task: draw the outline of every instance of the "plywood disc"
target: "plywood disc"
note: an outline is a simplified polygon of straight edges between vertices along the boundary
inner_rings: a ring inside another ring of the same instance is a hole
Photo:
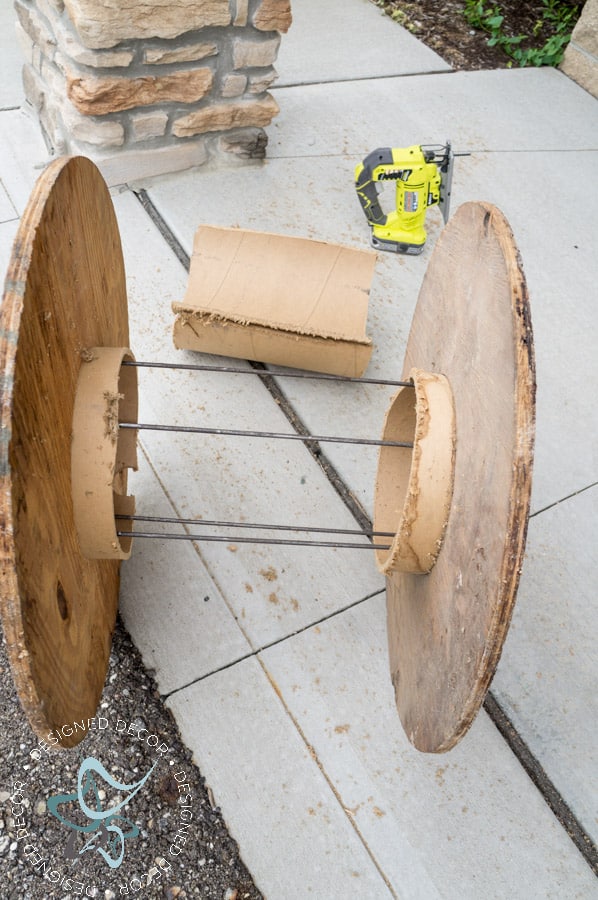
[[[96,167],[84,157],[55,160],[40,177],[23,217],[13,249],[0,316],[1,427],[0,458],[0,596],[2,621],[18,692],[33,729],[44,739],[50,731],[95,715],[105,678],[118,601],[119,567],[118,561],[88,561],[81,556],[73,523],[70,456],[73,403],[79,369],[88,347],[127,347],[129,342],[124,268],[119,233],[109,193]]]
[[[480,707],[496,667],[511,618],[523,557],[530,500],[534,431],[535,377],[532,333],[527,291],[519,257],[508,223],[497,209],[481,202],[462,205],[446,227],[432,255],[416,307],[405,358],[403,378],[414,368],[447,376],[455,402],[456,450],[453,498],[442,548],[434,568],[428,575],[393,573],[386,579],[390,664],[398,710],[409,740],[423,752],[447,751],[464,735]]]

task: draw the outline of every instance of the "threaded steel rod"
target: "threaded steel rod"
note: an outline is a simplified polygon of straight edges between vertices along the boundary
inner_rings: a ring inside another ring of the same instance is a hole
[[[223,436],[253,437],[265,439],[295,440],[307,443],[321,443],[326,442],[391,447],[413,448],[413,442],[404,442],[334,436],[306,435],[295,433],[285,433],[232,429],[211,428],[194,426],[165,425],[144,423],[129,423],[119,422],[119,428],[146,431],[170,432],[190,434],[207,434]]]
[[[239,522],[191,518],[171,517],[137,514],[132,515],[122,514],[115,515],[115,519],[128,521],[184,525],[203,527],[254,529],[261,530],[299,532],[321,534],[328,534],[351,535],[365,537],[394,537],[393,532],[376,531],[357,529],[348,529],[324,527],[317,527],[302,525],[286,525],[266,523]]]
[[[413,387],[413,381],[401,381],[359,377],[343,376],[323,373],[275,371],[267,369],[246,369],[241,367],[192,364],[124,360],[122,365],[143,368],[158,368],[171,370],[211,372],[257,376],[262,378],[271,377],[280,377],[311,380],[315,380],[402,387]]]
[[[162,540],[181,540],[203,542],[222,542],[232,544],[243,543],[311,547],[320,547],[346,549],[388,550],[391,546],[371,543],[363,544],[344,542],[322,541],[304,541],[300,540],[235,536],[209,535],[198,534],[136,531],[117,531],[117,537],[157,539]]]

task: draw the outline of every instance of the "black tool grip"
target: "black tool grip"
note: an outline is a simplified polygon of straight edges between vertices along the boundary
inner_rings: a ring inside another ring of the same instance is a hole
[[[356,190],[367,220],[370,224],[385,225],[388,217],[382,210],[378,200],[378,194],[373,176],[374,171],[379,165],[393,164],[392,148],[378,148],[367,155],[362,164],[362,168],[356,179]]]

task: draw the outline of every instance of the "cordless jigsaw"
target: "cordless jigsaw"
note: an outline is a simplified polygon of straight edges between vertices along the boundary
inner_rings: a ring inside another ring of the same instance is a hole
[[[448,141],[445,145],[415,145],[405,148],[380,148],[373,151],[355,168],[355,185],[360,202],[371,230],[371,244],[377,249],[416,255],[422,252],[427,236],[425,225],[426,209],[438,204],[446,224],[449,215],[453,161],[452,145]],[[378,196],[382,189],[382,182],[396,181],[396,198],[395,209],[386,214],[381,208]]]

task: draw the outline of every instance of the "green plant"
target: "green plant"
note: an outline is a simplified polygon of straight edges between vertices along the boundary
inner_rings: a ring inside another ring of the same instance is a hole
[[[488,7],[485,0],[466,0],[463,14],[467,22],[473,27],[482,30],[491,30],[490,24],[489,20],[494,17],[499,17],[501,13],[498,6]],[[501,16],[499,26],[503,20]]]
[[[548,35],[542,46],[520,46],[531,39],[526,35],[507,35],[504,29],[505,18],[498,3],[490,4],[485,0],[466,0],[463,14],[468,24],[489,34],[488,45],[499,47],[519,66],[557,66],[561,60],[580,12],[581,3],[572,4],[562,0],[542,0],[542,13],[532,29],[532,37],[537,40],[545,31]]]

